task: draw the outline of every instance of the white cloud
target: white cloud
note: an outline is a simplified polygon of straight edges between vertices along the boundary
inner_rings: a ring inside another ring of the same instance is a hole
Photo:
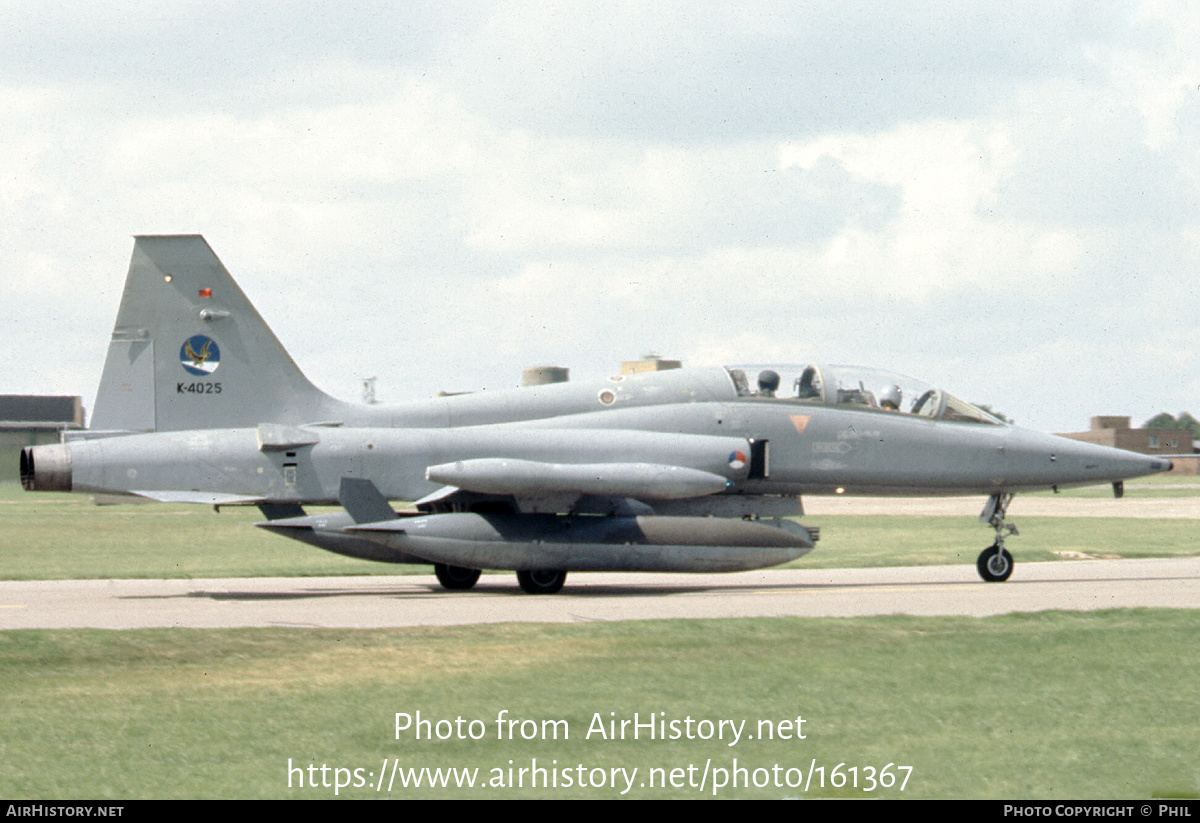
[[[344,396],[357,395],[356,377],[378,374],[384,397],[517,382],[520,366],[549,361],[600,374],[647,349],[704,361],[820,358],[875,363],[949,382],[962,374],[975,400],[999,386],[1014,390],[1025,421],[1061,428],[1063,384],[1083,403],[1107,396],[1116,369],[1130,398],[1177,397],[1150,374],[1163,358],[1185,369],[1196,332],[1200,123],[1196,12],[1170,4],[1046,4],[1033,9],[1001,4],[749,4],[720,10],[683,4],[537,5],[479,3],[306,5],[127,4],[107,12],[84,5],[15,4],[0,39],[1,103],[10,115],[1,126],[0,324],[6,361],[31,365],[10,378],[10,390],[89,393],[94,385],[134,233],[203,231],[313,379]]]
[[[1008,123],[927,121],[873,134],[832,135],[783,147],[783,164],[810,169],[824,158],[832,158],[856,178],[896,189],[899,206],[895,216],[876,232],[849,227],[828,241],[817,265],[828,277],[853,294],[882,295],[905,301],[926,299],[933,294],[970,288],[984,292],[1046,285],[1049,279],[1067,277],[1082,255],[1081,238],[1063,229],[1046,230],[1030,222],[996,216],[991,210],[998,188],[1018,160]]]

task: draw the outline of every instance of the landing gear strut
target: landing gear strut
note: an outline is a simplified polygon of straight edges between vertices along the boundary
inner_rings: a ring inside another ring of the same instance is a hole
[[[1008,579],[1012,572],[1014,563],[1012,555],[1003,547],[1006,535],[1019,535],[1016,526],[1005,522],[1006,511],[1013,497],[1012,493],[1002,493],[998,492],[990,496],[980,516],[980,521],[993,527],[995,531],[995,543],[983,551],[977,559],[977,570],[981,578],[987,582],[1002,582]]]
[[[481,570],[453,566],[442,564],[435,564],[434,570],[438,580],[445,589],[453,591],[463,591],[471,589],[477,582],[481,574]]]

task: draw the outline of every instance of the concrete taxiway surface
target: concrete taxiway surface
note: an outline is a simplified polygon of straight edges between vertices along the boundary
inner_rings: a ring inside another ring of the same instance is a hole
[[[586,573],[570,574],[565,590],[549,597],[522,594],[512,573],[484,576],[472,592],[452,593],[442,590],[432,575],[313,578],[258,578],[191,580],[112,580],[0,582],[0,629],[38,628],[267,627],[369,628],[514,622],[565,622],[777,616],[843,617],[892,614],[985,616],[1012,612],[1148,607],[1200,609],[1200,558],[1129,560],[1089,560],[1019,564],[1006,584],[980,582],[973,566],[950,566],[833,570],[785,569],[722,575]]]

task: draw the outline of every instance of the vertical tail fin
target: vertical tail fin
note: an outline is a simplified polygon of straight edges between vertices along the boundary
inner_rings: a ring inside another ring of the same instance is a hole
[[[93,430],[154,431],[247,427],[266,422],[297,424],[328,419],[346,405],[321,392],[307,380],[202,237],[198,235],[137,237],[92,417]]]

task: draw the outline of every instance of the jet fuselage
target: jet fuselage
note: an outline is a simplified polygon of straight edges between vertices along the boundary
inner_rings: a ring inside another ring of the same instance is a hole
[[[21,453],[21,480],[29,490],[60,490],[210,504],[257,504],[268,519],[261,527],[332,551],[373,560],[432,562],[447,589],[469,589],[482,568],[514,568],[527,592],[556,592],[569,569],[734,570],[784,563],[812,549],[819,530],[798,524],[803,494],[987,495],[983,519],[997,530],[994,544],[977,561],[984,580],[1004,580],[1013,567],[1004,545],[1006,506],[1015,492],[1120,481],[1170,468],[1168,460],[1022,430],[921,381],[868,368],[819,364],[685,369],[429,399],[387,407],[344,403],[315,388],[304,376],[201,236],[137,237],[89,431],[69,434],[62,444],[29,447]],[[301,505],[337,503],[344,512],[308,515]],[[419,513],[397,515],[388,500],[412,501]]]
[[[217,492],[277,502],[336,504],[341,477],[369,477],[388,499],[414,501],[434,492],[443,484],[427,478],[429,467],[495,458],[558,465],[614,464],[685,467],[725,478],[723,490],[671,495],[665,499],[713,494],[782,495],[825,494],[954,495],[1028,491],[1112,482],[1165,469],[1166,460],[1008,426],[946,421],[873,410],[831,407],[776,398],[645,403],[551,416],[556,386],[536,391],[543,416],[509,422],[490,421],[529,413],[525,389],[489,392],[486,410],[477,402],[463,410],[465,397],[437,399],[424,414],[409,406],[402,416],[427,425],[415,427],[281,426],[146,433],[84,440],[38,449],[37,465],[58,466],[53,481],[35,480],[35,486],[111,495],[143,491]],[[664,383],[678,391],[683,373],[675,372],[664,382],[655,373],[622,380],[643,396]],[[577,399],[608,390],[604,381],[591,387],[563,386],[567,409],[581,405]],[[448,422],[456,417],[472,422],[457,426]]]

